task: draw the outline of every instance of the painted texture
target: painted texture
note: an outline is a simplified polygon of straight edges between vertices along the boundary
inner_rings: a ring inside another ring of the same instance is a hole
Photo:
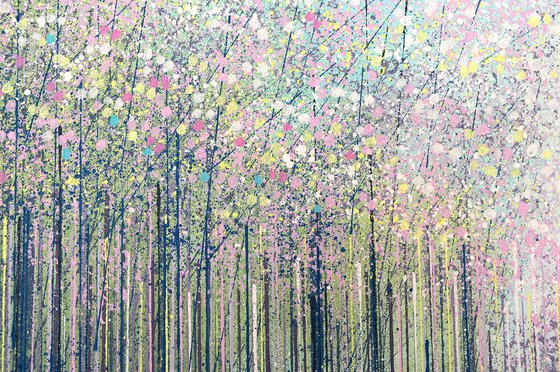
[[[555,1],[229,1],[69,1],[0,1],[0,210],[1,232],[0,370],[77,371],[551,371],[560,369],[559,140],[560,9]]]

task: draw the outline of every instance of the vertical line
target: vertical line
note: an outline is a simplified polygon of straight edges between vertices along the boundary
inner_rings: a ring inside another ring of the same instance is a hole
[[[4,372],[5,366],[5,338],[6,330],[5,323],[6,319],[5,315],[6,301],[7,290],[6,289],[6,278],[7,256],[7,227],[8,221],[5,215],[3,219],[2,238],[2,319],[2,335],[0,353],[0,361],[1,365],[0,368],[1,372]],[[559,350],[559,356],[560,354],[560,348]]]
[[[187,324],[188,334],[187,341],[188,339],[187,356],[187,371],[191,372],[190,371],[191,369],[192,353],[192,337],[193,333],[192,328],[193,328],[192,317],[192,296],[190,291],[188,291],[187,294]]]
[[[251,363],[250,358],[250,342],[249,340],[250,324],[249,301],[249,255],[248,251],[249,247],[248,223],[245,226],[244,240],[245,250],[245,285],[246,293],[245,304],[246,322],[245,326],[246,330],[246,346],[246,371],[249,372]]]
[[[142,339],[144,335],[143,334],[143,328],[142,326],[144,322],[144,314],[143,287],[143,283],[141,280],[139,283],[140,309],[139,321],[138,354],[138,372],[143,372],[143,349],[142,345],[143,345]]]
[[[414,342],[414,362],[415,370],[418,370],[418,350],[419,344],[418,346],[417,325],[417,284],[416,275],[413,271],[412,276],[412,290],[413,304],[413,308]]]
[[[258,317],[257,308],[257,289],[256,284],[252,283],[252,294],[251,298],[252,302],[253,328],[252,326],[253,334],[253,362],[254,372],[258,372],[258,328],[257,315]]]
[[[392,284],[389,282],[387,286],[388,307],[389,325],[389,340],[390,352],[389,356],[390,362],[390,371],[395,372],[394,349],[394,335],[393,312],[393,301],[394,303],[393,295],[393,291]]]
[[[124,364],[126,369],[128,362],[125,357],[125,352],[128,345],[128,342],[125,331],[125,323],[123,319],[125,315],[124,290],[125,260],[125,240],[124,236],[125,222],[125,212],[124,197],[121,201],[121,217],[120,240],[120,289],[120,297],[119,310],[120,314],[119,325],[119,366],[122,370]]]
[[[556,278],[556,346],[558,354],[558,368],[560,371],[560,282],[560,278]],[[2,306],[2,320],[4,316],[4,309]],[[4,354],[1,355],[4,356]]]
[[[79,369],[85,368],[83,363],[88,359],[83,356],[87,354],[88,342],[87,336],[84,341],[84,327],[88,320],[87,313],[84,320],[84,307],[88,307],[83,301],[84,297],[83,294],[84,266],[86,267],[88,263],[87,259],[84,265],[83,238],[83,132],[82,120],[83,118],[83,96],[81,93],[79,104],[79,155],[79,180],[78,203],[78,240],[79,262],[79,288],[80,310],[80,321],[78,347],[78,365]],[[80,80],[79,90],[83,90],[83,84]]]
[[[463,285],[463,318],[465,334],[464,338],[466,353],[466,372],[471,372],[471,356],[469,328],[469,316],[467,292],[467,279],[466,252],[466,246],[463,242],[462,247]]]
[[[181,291],[181,253],[180,230],[180,199],[181,195],[180,182],[180,135],[176,132],[176,146],[175,169],[175,186],[176,190],[175,209],[175,236],[174,238],[176,246],[176,327],[176,342],[177,360],[176,367],[178,371],[182,371],[182,350],[181,346],[182,342]]]
[[[452,331],[451,307],[450,301],[449,286],[450,279],[449,272],[449,255],[447,243],[445,240],[442,243],[444,248],[445,262],[445,293],[446,301],[447,323],[447,333],[448,355],[448,367],[451,372],[453,371],[452,346],[452,337],[451,335]]]
[[[418,284],[419,306],[417,305],[419,309],[419,326],[420,330],[419,335],[420,340],[424,340],[423,317],[423,300],[422,277],[422,269],[421,246],[421,236],[418,232],[417,242],[417,246],[418,268]],[[425,353],[420,353],[421,358]],[[418,363],[421,364],[422,360]]]
[[[132,300],[130,282],[131,272],[132,270],[130,260],[127,269],[127,303],[125,311],[126,311],[126,317],[125,336],[126,340],[125,341],[125,372],[129,371],[130,358],[129,360],[130,352],[130,347],[131,339],[129,330],[130,318],[130,301]],[[121,368],[122,370],[122,365]]]

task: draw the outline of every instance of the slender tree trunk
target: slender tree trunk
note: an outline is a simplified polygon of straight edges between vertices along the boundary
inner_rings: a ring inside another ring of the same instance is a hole
[[[156,316],[155,312],[157,275],[157,258],[154,253],[152,240],[153,226],[153,213],[152,211],[153,205],[150,200],[149,211],[150,211],[149,220],[149,270],[148,274],[149,288],[148,298],[149,306],[149,342],[148,344],[149,348],[148,352],[149,356],[149,365],[150,369],[149,372],[156,372],[156,360],[155,353],[157,336],[156,335],[157,331],[156,326]]]
[[[307,327],[306,312],[306,308],[305,304],[306,302],[303,297],[303,293],[305,290],[305,276],[303,270],[301,270],[301,283],[299,284],[298,293],[299,302],[301,307],[301,319],[302,333],[303,355],[303,368],[304,372],[307,372]],[[296,275],[300,278],[300,270],[299,265],[296,266],[297,270]],[[298,284],[300,281],[298,278]]]
[[[6,323],[6,298],[8,293],[7,284],[6,286],[7,278],[7,270],[8,238],[8,217],[4,216],[3,220],[2,229],[2,252],[1,259],[2,289],[1,287],[2,292],[1,313],[1,322],[2,336],[0,340],[0,361],[1,359],[0,371],[4,372],[5,365],[4,361],[5,355],[5,341],[7,328]]]
[[[257,292],[257,286],[253,282],[251,289],[252,314],[253,318],[252,330],[252,334],[253,346],[252,350],[253,358],[253,371],[258,372],[258,326],[257,315],[258,317],[257,300],[258,295]]]
[[[264,339],[265,343],[264,358],[265,364],[264,372],[271,372],[270,340],[272,336],[270,333],[270,317],[269,313],[270,305],[269,296],[270,276],[268,264],[268,258],[265,250],[263,253],[263,260],[264,282],[264,300],[263,298],[264,304],[263,303],[264,311],[264,329],[265,335]]]
[[[312,241],[312,245],[311,249],[314,261],[311,271],[311,277],[313,281],[313,285],[311,290],[310,299],[311,334],[312,340],[311,344],[312,348],[312,370],[319,372],[323,370],[324,347],[323,340],[323,328],[322,311],[321,296],[322,292],[321,277],[321,269],[320,246],[318,234],[319,220],[319,213],[317,213],[316,220],[316,227]]]
[[[239,283],[238,282],[237,291],[237,350],[238,370],[241,372],[242,370],[241,348],[242,343],[241,342],[241,292],[239,287]]]
[[[493,357],[491,341],[490,327],[487,331],[487,335],[488,353],[488,364],[489,362],[488,370],[489,372],[493,372],[494,371],[493,366]]]
[[[371,360],[371,350],[372,346],[371,333],[371,322],[366,320],[366,352],[365,370],[370,372],[372,363]],[[366,314],[370,314],[370,302],[369,297],[370,299],[368,273],[366,269],[365,273],[366,277],[365,284],[365,306]],[[366,319],[368,319],[369,315],[366,315]]]
[[[378,326],[377,311],[377,283],[376,264],[375,241],[375,223],[373,211],[370,211],[370,231],[371,237],[369,261],[370,270],[369,271],[370,276],[369,280],[370,296],[370,307],[371,315],[370,313],[371,331],[372,349],[371,353],[373,361],[373,371],[376,372],[380,371],[379,360]],[[370,196],[373,200],[373,180],[370,180]],[[373,157],[370,155],[370,162],[373,162]]]
[[[468,296],[467,277],[466,254],[466,245],[462,244],[462,249],[463,289],[463,312],[464,334],[465,360],[465,372],[471,372],[471,359],[470,336],[469,331],[470,326],[469,321]]]
[[[156,214],[157,246],[157,259],[156,263],[157,271],[156,283],[157,289],[157,306],[156,327],[157,331],[156,354],[156,363],[157,367],[156,371],[165,371],[167,362],[166,337],[166,314],[167,294],[165,269],[166,263],[166,245],[164,241],[166,234],[162,225],[161,210],[162,212],[161,199],[161,186],[158,182],[157,188],[156,201]]]
[[[445,367],[445,352],[444,329],[444,309],[443,300],[444,296],[443,289],[443,285],[439,286],[440,309],[439,314],[440,312],[440,341],[442,368],[442,372],[445,372],[446,368]],[[445,272],[442,262],[440,256],[439,262],[440,272]],[[445,281],[440,282],[444,283]]]
[[[290,371],[294,371],[295,363],[294,359],[296,354],[296,336],[294,327],[295,321],[293,314],[294,303],[293,284],[293,275],[290,275],[289,301],[289,305],[290,337]],[[290,269],[290,274],[293,274]]]
[[[405,302],[405,338],[406,358],[406,371],[409,372],[410,370],[410,357],[409,336],[409,326],[408,305],[408,281],[407,279],[404,283],[405,288],[404,290],[405,296],[404,294]]]
[[[124,265],[125,257],[124,225],[124,199],[121,199],[121,211],[122,215],[120,233],[120,282],[119,317],[120,315],[119,324],[119,368],[123,371],[127,362],[125,358],[125,353],[127,341],[127,337],[125,331],[125,323],[124,319],[125,315],[125,301],[124,297],[125,267]]]
[[[249,243],[248,224],[246,224],[244,234],[245,256],[245,288],[246,292],[245,301],[245,313],[246,317],[245,322],[245,329],[246,333],[245,338],[246,360],[246,371],[250,371],[251,360],[250,357],[250,322],[249,299],[249,293],[250,289],[249,284]]]
[[[395,371],[394,352],[394,333],[393,310],[394,312],[393,305],[394,300],[393,295],[393,291],[391,283],[388,283],[387,289],[389,318],[389,342],[390,352],[389,356],[390,364],[390,371],[393,372]]]
[[[180,213],[180,200],[181,196],[180,179],[180,137],[177,132],[176,137],[175,175],[175,227],[174,238],[176,249],[176,282],[175,280],[176,309],[175,313],[176,319],[176,359],[177,357],[176,367],[177,371],[182,371],[182,336],[181,285],[181,252],[180,229],[181,216]]]
[[[12,307],[13,318],[11,336],[11,346],[13,351],[12,356],[12,368],[15,370],[19,370],[24,367],[21,364],[21,355],[20,344],[22,340],[20,340],[22,321],[21,307],[22,303],[22,292],[23,262],[23,248],[22,217],[18,215],[16,225],[16,248],[13,253],[14,271],[14,295]]]
[[[328,301],[328,297],[327,286],[325,283],[324,288],[323,308],[324,322],[324,330],[323,334],[324,348],[324,362],[325,370],[328,372],[329,368],[329,361],[328,357],[329,345],[329,339],[328,335],[329,331],[329,320]]]
[[[337,371],[341,371],[341,360],[340,339],[340,326],[337,322],[336,327],[336,347],[337,353],[336,351],[337,359]]]
[[[92,268],[89,263],[90,250],[89,231],[89,224],[86,223],[86,232],[85,236],[86,252],[85,266],[86,268],[86,285],[85,283],[86,290],[85,313],[85,335],[84,350],[85,354],[84,357],[87,371],[93,371],[93,364],[91,348],[91,344],[93,337],[93,330],[91,309],[91,305],[93,301]]]
[[[57,200],[58,208],[56,229],[55,236],[55,263],[53,299],[53,328],[51,338],[51,361],[50,365],[51,371],[56,372],[60,371],[62,367],[61,358],[61,288],[62,282],[61,280],[62,270],[62,192],[63,188],[61,176],[62,160],[62,146],[58,143],[56,160],[58,165],[58,183]],[[62,127],[58,126],[58,137],[62,136]]]
[[[24,233],[23,248],[24,288],[24,304],[22,324],[23,322],[22,333],[23,343],[22,347],[23,363],[24,370],[29,370],[31,365],[30,354],[27,350],[32,348],[33,346],[30,340],[32,340],[34,315],[33,312],[33,297],[32,292],[35,288],[34,283],[34,271],[33,262],[36,262],[33,256],[33,251],[30,246],[31,230],[30,211],[24,207]]]
[[[430,351],[429,353],[430,345],[429,340],[426,339],[425,342],[425,370],[426,372],[430,372]]]
[[[100,338],[101,346],[97,348],[99,351],[101,361],[100,366],[100,370],[103,372],[108,371],[108,357],[106,348],[107,342],[107,336],[108,320],[107,313],[108,307],[109,293],[106,289],[107,285],[107,280],[109,248],[109,194],[107,189],[105,195],[104,224],[103,242],[102,246],[103,246],[104,263],[103,272],[104,272],[100,302],[101,307],[100,311],[101,327],[101,336]]]
[[[202,319],[201,310],[201,295],[200,290],[201,280],[200,265],[198,269],[197,280],[197,287],[195,311],[194,315],[196,319],[196,324],[197,329],[196,332],[196,338],[195,342],[197,350],[197,371],[202,371],[202,327],[201,322],[202,324],[201,317]]]
[[[88,347],[87,331],[89,318],[87,311],[87,295],[84,295],[84,287],[87,292],[87,276],[88,266],[87,256],[84,251],[83,210],[83,137],[82,131],[83,127],[82,123],[83,117],[83,98],[80,98],[79,103],[79,176],[78,207],[78,243],[79,265],[79,290],[80,318],[78,344],[78,368],[87,370],[89,366],[87,363]],[[83,88],[82,82],[80,82],[80,89]]]

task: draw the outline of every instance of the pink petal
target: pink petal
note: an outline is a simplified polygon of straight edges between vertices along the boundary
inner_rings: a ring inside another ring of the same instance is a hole
[[[149,85],[151,88],[155,88],[157,87],[159,83],[157,79],[154,77],[150,77],[149,81]]]
[[[245,144],[245,142],[243,138],[242,137],[238,137],[234,142],[235,146],[238,147],[243,147]]]
[[[193,128],[196,131],[201,131],[204,127],[204,125],[202,121],[200,120],[198,120],[194,123]]]
[[[122,100],[126,103],[127,103],[131,102],[133,97],[131,93],[129,92],[125,92],[122,96]]]
[[[518,207],[518,214],[523,217],[527,215],[529,210],[529,207],[527,203],[523,201],[520,201]]]
[[[163,76],[161,80],[161,85],[163,90],[165,90],[169,89],[170,85],[170,79],[168,77],[164,76]]]
[[[113,41],[118,39],[122,36],[122,32],[118,29],[115,29],[112,33],[111,38]]]
[[[155,147],[154,148],[154,154],[158,155],[162,153],[164,151],[165,147],[162,143],[157,143]]]
[[[167,106],[162,109],[162,116],[167,119],[168,118],[172,115],[172,111],[169,106]]]
[[[107,144],[106,140],[102,139],[98,141],[96,145],[96,150],[99,151],[103,150],[107,145]]]
[[[310,78],[308,82],[308,85],[314,88],[318,86],[320,83],[320,79],[315,76],[314,76]]]
[[[376,144],[380,146],[386,145],[388,142],[388,136],[384,134],[380,134],[382,135],[377,136],[376,140]]]
[[[21,55],[17,55],[15,64],[16,68],[22,68],[25,64],[25,57],[24,59]]]
[[[487,135],[491,133],[491,128],[486,125],[482,124],[484,125],[479,126],[476,128],[475,129],[475,134],[482,136]]]
[[[346,152],[345,157],[347,160],[351,160],[355,159],[355,154],[352,150],[348,150],[350,151]]]

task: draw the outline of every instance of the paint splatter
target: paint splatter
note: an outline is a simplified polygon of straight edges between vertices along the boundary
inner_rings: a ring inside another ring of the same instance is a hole
[[[242,2],[164,1],[47,1],[40,2],[0,1],[0,105],[0,370],[74,371],[386,371],[517,370],[550,371],[560,369],[559,130],[559,58],[560,26],[557,5],[552,1],[286,1],[255,0]]]

